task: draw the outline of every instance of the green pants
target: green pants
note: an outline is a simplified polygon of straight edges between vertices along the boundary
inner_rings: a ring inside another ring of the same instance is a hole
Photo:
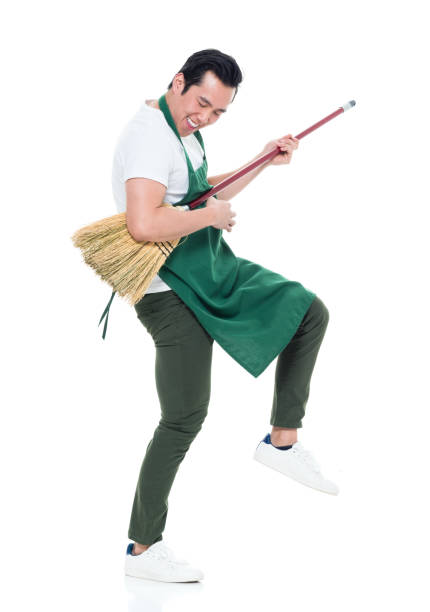
[[[134,499],[128,535],[131,540],[148,545],[161,540],[167,517],[168,497],[179,466],[192,442],[200,430],[207,414],[210,397],[211,369],[213,341],[192,312],[173,290],[146,294],[135,306],[138,318],[153,338],[156,349],[155,372],[156,386],[161,408],[161,418],[148,445],[141,468]],[[328,309],[319,298],[315,297],[294,336],[277,358],[274,392],[270,425],[293,428],[301,428],[310,389],[310,380],[329,319]]]

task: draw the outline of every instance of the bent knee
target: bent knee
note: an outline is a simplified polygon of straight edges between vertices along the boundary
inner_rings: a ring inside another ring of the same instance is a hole
[[[192,409],[179,415],[163,415],[160,422],[167,428],[183,434],[194,436],[200,431],[208,414],[208,409],[209,401],[199,405],[193,411]]]
[[[322,327],[327,327],[330,317],[328,309],[322,300],[317,296],[316,296],[313,301],[309,310],[312,310],[312,314],[319,322]]]

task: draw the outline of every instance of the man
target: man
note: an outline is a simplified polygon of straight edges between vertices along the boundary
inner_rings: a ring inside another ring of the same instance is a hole
[[[136,490],[128,535],[133,542],[127,548],[126,575],[172,582],[196,581],[204,578],[201,571],[178,559],[162,540],[167,513],[167,499],[179,466],[205,419],[209,403],[212,348],[214,340],[255,378],[278,356],[271,419],[272,431],[258,444],[254,459],[304,484],[328,493],[337,494],[337,485],[323,478],[314,460],[297,439],[297,430],[302,424],[313,368],[329,319],[328,310],[318,297],[300,284],[235,255],[222,237],[222,230],[230,232],[236,222],[229,201],[267,166],[289,164],[299,142],[290,134],[267,144],[254,159],[280,146],[281,152],[269,162],[257,168],[192,210],[186,205],[233,173],[207,178],[207,164],[201,130],[219,121],[235,98],[243,74],[233,58],[213,48],[193,53],[169,85],[167,92],[158,99],[147,100],[123,131],[116,148],[113,167],[113,190],[119,212],[126,211],[127,226],[134,240],[160,242],[185,237],[171,253],[143,297],[135,306],[138,318],[153,338],[156,348],[156,383],[161,409],[161,419],[147,448]],[[173,204],[174,208],[161,206],[164,201]]]

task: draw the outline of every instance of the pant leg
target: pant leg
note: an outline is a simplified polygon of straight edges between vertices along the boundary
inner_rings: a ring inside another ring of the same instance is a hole
[[[329,320],[329,311],[317,295],[312,302],[293,338],[278,356],[275,375],[275,384],[270,424],[274,426],[293,428],[301,428],[310,389],[310,381],[316,360]]]
[[[161,410],[161,418],[148,445],[139,476],[131,516],[128,535],[131,540],[144,544],[150,544],[161,540],[166,521],[168,508],[168,497],[178,468],[193,440],[202,427],[209,406],[213,340],[204,329],[190,310],[173,290],[147,294],[135,306],[138,317],[153,338],[156,349],[155,372],[156,384]]]

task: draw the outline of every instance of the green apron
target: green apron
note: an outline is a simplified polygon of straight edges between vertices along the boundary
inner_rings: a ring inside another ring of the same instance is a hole
[[[282,276],[248,260],[236,257],[222,236],[222,231],[210,226],[192,233],[172,251],[158,273],[162,280],[175,292],[194,314],[205,330],[224,350],[253,376],[258,377],[291,340],[316,295],[302,286],[299,282],[288,280]],[[195,172],[184,147],[188,170],[189,184],[187,194],[174,206],[187,204],[213,187],[207,181],[207,162],[205,153],[202,164]],[[158,100],[160,108],[168,124],[183,144],[163,94]],[[197,130],[194,134],[204,150],[204,145],[201,133]],[[206,206],[205,200],[193,210]]]

